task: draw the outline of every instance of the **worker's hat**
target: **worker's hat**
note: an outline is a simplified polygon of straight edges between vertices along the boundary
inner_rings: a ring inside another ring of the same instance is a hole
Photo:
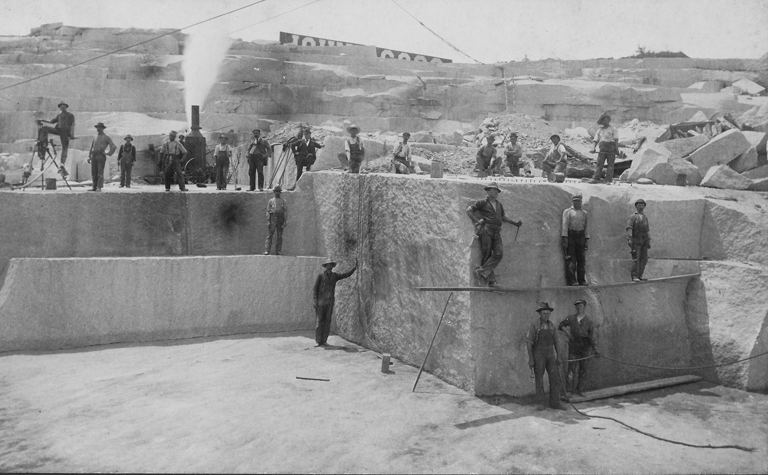
[[[572,201],[582,201],[583,199],[582,195],[575,195],[572,197]]]
[[[598,124],[602,124],[602,122],[606,119],[610,120],[611,118],[611,116],[606,112],[607,113],[603,113],[597,121]]]
[[[355,129],[359,133],[361,129],[357,126],[357,125],[353,124],[346,128],[347,132],[351,132],[352,129]]]
[[[576,306],[580,304],[584,304],[586,307],[587,303],[584,299],[579,299],[575,301],[574,304]]]
[[[484,188],[486,191],[490,189],[495,189],[500,192],[502,192],[501,191],[496,182],[492,182]]]
[[[125,136],[124,140],[128,140],[132,141],[133,139],[133,137],[129,134]]]
[[[280,185],[278,185],[274,187],[273,190],[274,193],[278,193],[282,192],[282,189]]]
[[[535,311],[540,312],[544,310],[552,311],[555,309],[549,305],[548,302],[541,302],[540,305],[540,307]]]
[[[405,132],[401,135],[404,137],[409,137],[412,135],[408,132]]]
[[[58,107],[62,106],[62,105],[68,108],[69,106],[68,104],[62,101],[63,102],[61,102],[56,106]]]
[[[331,258],[327,258],[325,262],[321,265],[324,267],[334,267],[336,266],[336,262],[332,259]]]
[[[171,131],[170,131],[169,135],[173,136],[177,136],[178,133],[174,130],[173,130]]]
[[[222,134],[219,137],[219,139],[228,139],[228,137],[226,135]]]
[[[259,129],[254,129],[252,132],[254,133],[259,132],[260,134],[261,130]]]
[[[94,127],[98,129],[101,128],[101,129],[105,129],[106,127],[102,122],[98,122]]]
[[[554,134],[550,136],[550,140],[554,139],[552,138],[558,138],[556,139],[560,140],[560,136],[556,134]]]
[[[518,136],[517,132],[511,132],[509,135],[509,137],[518,137]]]
[[[634,204],[636,205],[641,203],[642,204],[646,204],[645,200],[641,198],[639,199],[637,199]]]

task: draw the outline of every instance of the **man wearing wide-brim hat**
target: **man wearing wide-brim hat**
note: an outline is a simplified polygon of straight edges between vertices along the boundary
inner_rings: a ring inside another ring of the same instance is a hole
[[[165,168],[164,179],[166,192],[170,192],[172,181],[175,175],[180,191],[187,191],[183,170],[181,165],[184,161],[188,153],[185,147],[177,139],[178,133],[173,129],[168,135],[168,139],[163,142],[160,151],[160,156],[165,164]]]
[[[557,326],[559,330],[567,329],[568,341],[568,366],[566,376],[566,390],[569,394],[575,391],[578,395],[583,397],[588,374],[588,358],[593,355],[599,357],[596,329],[594,323],[586,313],[587,302],[583,299],[579,299],[574,302],[576,313],[570,315]]]
[[[566,263],[566,283],[571,286],[586,285],[586,252],[588,248],[589,233],[588,230],[588,215],[586,211],[582,209],[582,205],[583,199],[582,195],[578,194],[572,197],[572,206],[564,211],[562,216],[561,237],[561,242]]]
[[[101,191],[103,187],[103,177],[107,156],[112,156],[117,148],[112,139],[104,133],[106,127],[101,121],[94,126],[97,131],[97,135],[93,140],[89,152],[88,163],[91,163],[91,169],[93,185],[91,191]],[[109,147],[109,152],[105,151]]]
[[[550,318],[551,312],[555,309],[546,302],[542,302],[536,310],[539,314],[538,318],[530,324],[526,336],[527,349],[530,368],[534,370],[536,393],[539,400],[543,405],[548,404],[545,396],[543,380],[544,372],[547,372],[550,392],[549,397],[549,406],[554,409],[564,410],[564,408],[560,403],[561,381],[559,370],[561,359],[558,353],[560,346],[560,339],[559,332]]]
[[[636,212],[631,215],[627,222],[626,228],[628,243],[631,250],[631,256],[633,261],[633,265],[631,271],[631,277],[634,282],[648,280],[643,275],[648,259],[648,251],[650,247],[651,238],[648,217],[643,213],[647,203],[642,199],[637,199],[634,204]]]
[[[520,172],[520,166],[519,162],[523,155],[523,148],[517,143],[518,135],[515,131],[509,134],[509,142],[504,149],[505,159],[509,172],[513,176],[519,176]]]
[[[124,137],[125,144],[121,146],[118,152],[118,166],[120,169],[120,187],[124,187],[131,188],[131,175],[132,167],[136,160],[136,148],[132,143],[134,138],[129,134]]]
[[[333,310],[335,302],[335,291],[336,283],[351,276],[356,270],[358,264],[356,259],[354,268],[344,273],[336,273],[331,270],[337,265],[335,261],[329,258],[323,263],[324,271],[319,274],[314,285],[313,292],[313,304],[316,314],[316,335],[315,333],[316,346],[325,346],[329,335]]]
[[[361,165],[365,157],[365,149],[363,141],[359,136],[360,128],[354,124],[347,127],[347,131],[351,136],[345,139],[345,151],[349,165],[349,173],[359,173]]]
[[[279,184],[273,188],[274,197],[269,200],[267,205],[268,233],[265,244],[265,255],[269,255],[271,251],[273,237],[276,232],[275,255],[282,255],[283,230],[287,225],[287,203],[285,199],[281,197],[282,188]]]
[[[49,121],[41,120],[38,123],[46,122],[55,124],[55,127],[43,126],[42,129],[49,134],[60,136],[61,146],[61,165],[59,172],[64,179],[69,175],[64,166],[68,155],[68,148],[70,140],[74,138],[75,117],[72,113],[68,112],[69,105],[62,100],[58,105],[60,112],[56,117]]]
[[[618,148],[619,138],[618,131],[614,127],[610,126],[611,117],[605,112],[597,121],[602,127],[598,129],[593,140],[593,147],[590,153],[595,153],[596,147],[600,147],[596,166],[596,170],[593,176],[593,182],[598,182],[602,179],[603,167],[607,161],[605,183],[611,183],[613,179],[614,165],[616,157],[619,151]]]
[[[475,226],[475,233],[480,240],[481,257],[480,266],[474,272],[479,284],[483,285],[486,281],[489,287],[498,287],[494,270],[503,259],[503,245],[501,237],[502,222],[506,222],[518,227],[522,226],[522,221],[514,221],[506,216],[502,204],[496,199],[501,191],[494,181],[484,188],[488,197],[484,200],[479,200],[467,208],[466,212]]]

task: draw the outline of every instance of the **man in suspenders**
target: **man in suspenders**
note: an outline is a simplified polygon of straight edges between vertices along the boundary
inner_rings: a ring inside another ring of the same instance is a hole
[[[220,137],[220,143],[214,148],[214,159],[216,171],[216,178],[217,190],[226,190],[228,179],[228,171],[232,154],[232,148],[227,143],[228,139],[227,135],[221,134]]]
[[[176,141],[177,131],[171,131],[168,136],[168,140],[163,143],[160,152],[161,160],[165,161],[165,188],[169,193],[171,185],[171,180],[175,174],[180,191],[187,191],[183,174],[181,163],[187,155],[187,150],[181,144]]]
[[[358,135],[360,131],[359,127],[355,125],[352,125],[346,129],[351,136],[345,140],[345,150],[349,164],[349,173],[359,173],[361,165],[365,157],[365,148],[362,140]]]
[[[534,370],[536,393],[538,398],[542,404],[547,404],[545,396],[543,380],[544,372],[547,372],[550,392],[549,397],[549,405],[552,409],[565,410],[560,401],[561,384],[559,372],[559,368],[561,361],[558,351],[560,340],[559,332],[554,323],[550,321],[550,315],[554,309],[546,302],[542,302],[537,311],[540,317],[530,324],[526,337],[529,367]]]

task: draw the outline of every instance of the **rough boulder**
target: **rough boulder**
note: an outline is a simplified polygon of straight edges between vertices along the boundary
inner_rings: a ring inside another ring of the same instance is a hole
[[[741,175],[726,165],[718,165],[710,168],[701,183],[701,186],[724,189],[747,190],[754,181]]]
[[[692,163],[697,166],[702,174],[706,175],[710,168],[719,165],[727,164],[742,154],[748,151],[751,146],[750,142],[741,131],[733,129],[716,136],[705,145],[693,152],[690,156]]]

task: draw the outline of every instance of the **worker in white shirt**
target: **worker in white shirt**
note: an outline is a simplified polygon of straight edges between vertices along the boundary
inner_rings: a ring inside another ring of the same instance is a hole
[[[591,153],[596,153],[596,147],[600,147],[595,172],[593,176],[593,182],[600,182],[602,178],[603,165],[607,162],[605,182],[610,184],[613,180],[614,165],[617,154],[619,153],[618,146],[619,138],[618,131],[614,127],[610,126],[611,117],[605,112],[597,121],[602,127],[598,129],[593,140],[593,146]]]
[[[228,179],[228,171],[232,154],[232,148],[227,144],[228,140],[228,136],[223,134],[219,136],[220,143],[216,145],[214,152],[214,158],[216,173],[216,178],[217,190],[226,190]]]

